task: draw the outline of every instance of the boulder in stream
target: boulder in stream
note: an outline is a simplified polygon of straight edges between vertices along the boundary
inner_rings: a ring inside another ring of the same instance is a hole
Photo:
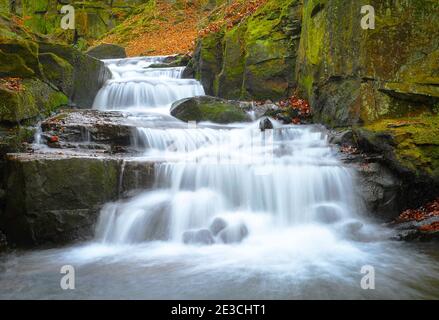
[[[260,130],[264,132],[265,130],[269,130],[274,128],[273,124],[269,118],[268,117],[264,117],[266,118],[261,119],[259,125]]]
[[[91,48],[86,52],[88,55],[92,57],[100,60],[107,59],[122,59],[127,57],[127,55],[124,47],[123,47],[113,44],[102,43]]]
[[[215,243],[213,236],[211,231],[207,229],[199,229],[201,230],[190,231],[186,231],[183,235],[183,242],[186,244],[194,244],[207,245],[211,245]]]
[[[230,225],[219,233],[219,237],[222,241],[222,242],[226,244],[239,243],[241,242],[248,236],[249,232],[247,226],[243,223],[239,223],[239,224]]]
[[[226,100],[209,96],[201,96],[180,100],[174,103],[171,108],[171,115],[183,121],[189,122],[190,121],[198,121],[196,122],[208,121],[216,123],[224,124],[249,121],[251,120],[248,114],[240,107],[240,103],[238,101]]]
[[[218,217],[214,219],[209,228],[213,235],[216,236],[217,236],[219,232],[220,232],[228,226],[228,223],[223,219]]]

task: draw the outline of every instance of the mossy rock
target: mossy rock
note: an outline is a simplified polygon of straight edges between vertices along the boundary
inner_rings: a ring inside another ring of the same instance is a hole
[[[295,72],[295,60],[299,44],[301,25],[301,2],[296,0],[269,0],[252,15],[231,29],[225,27],[218,32],[212,33],[199,40],[192,64],[197,78],[201,81],[207,93],[229,99],[247,99],[264,100],[269,99],[276,100],[287,96],[296,85],[294,76]]]
[[[16,38],[6,38],[2,37],[0,40],[0,77],[23,77],[41,76],[41,71],[38,59],[38,45],[34,42],[27,40]]]
[[[171,115],[183,121],[189,122],[190,121],[195,121],[199,122],[206,121],[223,124],[250,121],[250,117],[248,115],[240,106],[239,102],[235,101],[223,100],[223,99],[207,96],[200,97],[196,97],[181,100],[174,103],[171,108]]]
[[[412,171],[418,175],[425,174],[433,177],[439,181],[439,115],[425,115],[415,117],[391,119],[385,119],[363,127],[376,135],[388,134],[391,138],[391,144],[395,157],[400,165]]]
[[[61,91],[67,96],[69,97],[73,94],[73,89],[74,69],[72,65],[65,60],[52,53],[43,53],[39,55],[39,59],[42,66],[45,77]]]
[[[102,86],[111,76],[111,72],[106,68],[104,63],[69,46],[61,44],[56,44],[44,43],[40,42],[40,54],[51,53],[68,62],[73,68],[73,88],[69,97],[71,104],[83,108],[91,108],[93,105],[94,99],[97,93]]]
[[[22,88],[19,90],[11,90],[5,87],[0,87],[0,122],[18,123],[24,120],[35,118],[43,115],[47,116],[58,108],[67,104],[68,103],[68,99],[63,93],[52,88],[52,87],[38,79],[25,79],[22,83]]]
[[[308,0],[304,2],[303,17],[303,24],[297,62],[297,79],[301,93],[309,100],[315,111],[316,121],[321,121],[331,126],[340,126],[372,123],[381,119],[422,113],[427,109],[433,110],[437,105],[439,91],[437,89],[439,82],[438,74],[439,16],[439,2],[430,0],[420,1],[390,2],[375,0],[369,2],[375,9],[376,22],[375,29],[363,30],[360,23],[362,18],[361,9],[365,2],[358,0],[348,2],[340,0]]]
[[[122,47],[117,45],[111,44],[100,44],[98,45],[93,47],[89,49],[86,53],[91,56],[97,59],[103,60],[104,59],[120,59],[125,58],[127,57],[126,53],[125,48]]]

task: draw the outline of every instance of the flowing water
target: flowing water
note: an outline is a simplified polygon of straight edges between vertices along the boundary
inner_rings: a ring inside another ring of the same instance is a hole
[[[406,244],[388,240],[390,231],[367,221],[361,200],[357,193],[355,173],[337,159],[337,150],[328,143],[324,129],[318,126],[284,126],[274,121],[274,129],[260,132],[258,122],[247,124],[240,123],[225,126],[203,123],[196,126],[184,124],[169,116],[164,116],[173,101],[204,93],[198,81],[181,79],[183,68],[148,68],[153,64],[162,62],[164,57],[106,60],[114,76],[95,98],[95,109],[130,111],[132,116],[159,113],[160,125],[140,122],[133,137],[133,143],[139,151],[136,160],[155,161],[155,186],[133,197],[104,205],[97,222],[95,240],[67,248],[17,253],[2,257],[0,279],[0,298],[64,298],[231,299],[316,299],[439,298],[439,258],[433,245]],[[226,224],[225,230],[201,239],[211,244],[184,243],[183,238],[200,230],[206,231],[215,220]],[[62,291],[59,286],[61,265],[73,265],[76,270],[76,290]],[[375,271],[375,290],[365,290],[360,286],[365,266],[372,266]]]

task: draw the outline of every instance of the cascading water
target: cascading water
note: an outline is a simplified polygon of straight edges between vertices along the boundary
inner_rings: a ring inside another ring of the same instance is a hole
[[[184,67],[164,68],[155,68],[151,66],[163,63],[166,57],[140,57],[142,58],[119,59],[105,60],[105,64],[111,71],[113,76],[98,93],[94,102],[93,108],[101,110],[132,110],[144,111],[147,109],[163,110],[168,111],[171,104],[176,101],[184,98],[201,95],[204,95],[204,89],[198,81],[191,79],[182,79]]]
[[[254,216],[265,217],[270,229],[275,232],[279,228],[291,227],[299,224],[314,223],[327,219],[345,222],[354,217],[354,212],[358,211],[358,204],[353,193],[353,175],[350,170],[340,165],[321,131],[314,127],[277,126],[272,132],[261,132],[256,123],[248,126],[218,130],[207,128],[179,129],[141,129],[143,142],[147,149],[146,155],[161,156],[165,161],[156,165],[156,190],[127,203],[111,204],[104,209],[98,228],[98,238],[108,242],[128,243],[141,242],[151,238],[157,227],[168,232],[159,236],[179,242],[184,232],[193,229],[207,228],[216,216],[233,218],[234,214],[244,216],[242,223],[250,225]],[[142,232],[133,231],[141,228]]]
[[[119,110],[137,126],[132,141],[138,152],[134,161],[154,162],[155,178],[154,187],[134,197],[107,204],[101,210],[94,241],[76,247],[35,252],[22,256],[10,257],[0,265],[5,271],[0,277],[0,287],[21,289],[0,292],[0,298],[49,298],[222,299],[330,299],[438,298],[439,274],[434,249],[412,250],[409,245],[388,241],[387,230],[367,222],[363,217],[362,203],[357,199],[355,173],[337,159],[337,151],[329,145],[324,130],[318,126],[282,126],[274,121],[274,129],[261,132],[257,122],[222,126],[206,123],[189,126],[169,116],[169,106],[177,99],[205,94],[198,81],[180,79],[184,68],[150,68],[154,64],[164,62],[164,56],[105,61],[114,76],[97,95],[94,107],[103,110]],[[59,268],[63,265],[74,265],[78,276],[77,289],[69,292],[57,289],[51,284],[59,282]],[[365,290],[361,287],[362,269],[364,265],[373,266],[376,272],[376,290]],[[122,191],[125,168],[131,157],[123,160],[119,187]]]

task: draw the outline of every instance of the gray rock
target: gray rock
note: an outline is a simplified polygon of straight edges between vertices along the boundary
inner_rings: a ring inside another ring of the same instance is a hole
[[[259,125],[260,130],[263,132],[266,130],[274,129],[273,128],[273,124],[269,118],[268,117],[264,117],[266,118],[261,119]]]
[[[73,106],[86,109],[92,108],[95,96],[99,90],[107,80],[111,78],[111,73],[104,63],[67,45],[39,42],[39,55],[51,53],[68,62],[73,68],[73,76],[72,87],[66,89],[69,96],[70,102]]]
[[[172,105],[171,110],[171,115],[183,121],[208,121],[223,124],[250,121],[250,118],[246,112],[240,107],[239,101],[227,100],[209,96],[199,96],[201,97],[196,97],[179,100]]]
[[[228,226],[228,224],[224,219],[220,218],[215,218],[209,228],[213,235],[216,236],[224,229]]]
[[[314,216],[317,221],[323,223],[328,224],[332,224],[338,222],[341,218],[339,213],[336,207],[328,205],[321,205],[314,208]]]
[[[354,136],[352,130],[342,130],[344,131],[332,132],[330,134],[330,140],[329,138],[330,143],[331,143],[343,146],[344,145],[355,145],[354,138]]]
[[[249,233],[248,229],[246,225],[242,223],[238,224],[229,226],[223,230],[219,233],[219,237],[224,243],[228,244],[235,243],[239,243],[243,241],[248,235]]]
[[[100,60],[105,59],[120,59],[125,58],[127,57],[126,53],[125,48],[122,47],[114,44],[100,44],[98,45],[93,47],[89,49],[86,53],[92,57]]]
[[[183,235],[183,242],[186,244],[196,244],[207,245],[211,245],[216,242],[215,241],[212,234],[210,230],[206,229],[200,229],[202,230],[190,231],[186,231]]]
[[[400,205],[401,201],[401,185],[402,183],[397,176],[384,166],[381,164],[376,162],[374,163],[360,163],[355,166],[357,172],[358,182],[358,186],[357,191],[360,198],[362,198],[366,206],[367,211],[384,219],[392,219],[397,216],[398,216],[401,211]]]

